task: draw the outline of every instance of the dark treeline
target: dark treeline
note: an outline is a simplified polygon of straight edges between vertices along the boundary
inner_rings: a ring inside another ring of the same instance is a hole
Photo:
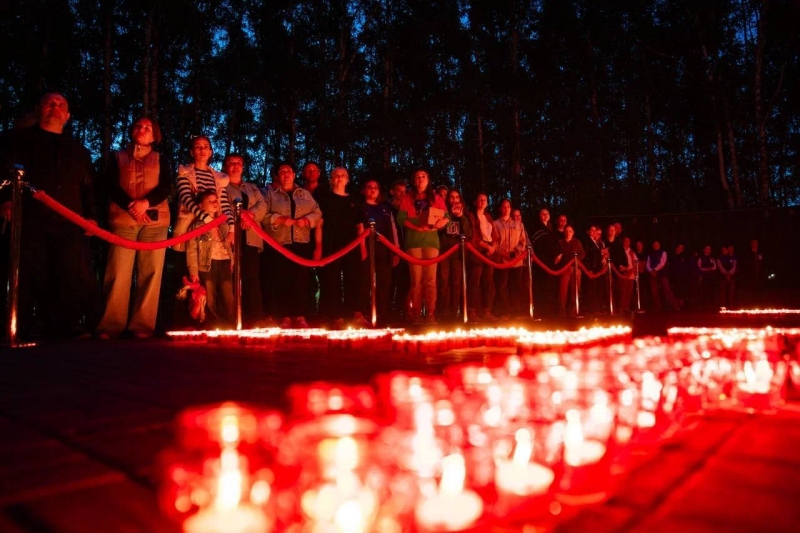
[[[794,205],[800,197],[800,41],[800,18],[796,0],[327,0],[143,0],[32,0],[14,3],[0,23],[4,40],[0,86],[0,126],[5,131],[47,91],[62,91],[71,102],[71,131],[96,153],[101,169],[111,150],[120,145],[134,116],[151,113],[161,122],[165,139],[162,151],[176,163],[182,160],[191,134],[210,133],[217,153],[240,151],[250,159],[249,179],[262,183],[276,160],[319,160],[329,172],[336,163],[349,167],[356,183],[371,175],[386,184],[419,166],[430,169],[433,182],[458,186],[469,197],[484,189],[495,199],[507,195],[527,209],[548,205],[582,214],[641,213]]]

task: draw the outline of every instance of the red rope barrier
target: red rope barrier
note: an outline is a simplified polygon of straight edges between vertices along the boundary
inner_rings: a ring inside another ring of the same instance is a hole
[[[584,273],[591,279],[596,279],[603,276],[607,274],[607,272],[605,269],[595,274],[588,270],[583,264],[579,262],[579,266]]]
[[[100,227],[84,218],[58,202],[43,191],[36,191],[32,196],[57,213],[80,227],[90,234],[98,237],[114,245],[139,251],[150,251],[170,247],[188,241],[193,238],[202,235],[228,221],[224,217],[219,217],[181,236],[159,241],[147,242],[134,241],[120,237]]]
[[[518,263],[525,259],[525,255],[521,255],[517,257],[508,263],[497,263],[489,259],[479,252],[470,242],[466,244],[468,250],[474,255],[479,258],[481,262],[485,263],[487,265],[497,269],[509,269],[514,267]]]
[[[384,236],[380,234],[377,234],[379,241],[387,247],[391,251],[407,262],[413,264],[420,266],[428,266],[436,264],[446,259],[458,251],[459,247],[457,244],[444,253],[434,258],[428,259],[427,260],[415,258],[396,246]]]
[[[338,251],[317,261],[304,258],[297,255],[287,249],[268,234],[263,229],[252,217],[251,213],[247,211],[242,211],[242,225],[244,229],[251,229],[268,244],[286,258],[302,266],[313,268],[316,267],[322,267],[345,256],[357,247],[369,236],[370,230],[365,230],[352,242]]]
[[[560,276],[568,271],[573,266],[575,259],[570,260],[565,266],[558,270],[552,270],[538,258],[535,254],[531,254],[534,262],[543,270],[548,274],[554,276]]]

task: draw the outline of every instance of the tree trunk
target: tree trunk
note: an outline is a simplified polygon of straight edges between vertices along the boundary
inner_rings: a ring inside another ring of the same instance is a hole
[[[112,101],[111,82],[112,78],[113,32],[113,2],[108,0],[103,3],[103,20],[104,32],[103,55],[103,121],[101,141],[101,155],[103,163],[103,171],[107,170],[110,163],[110,155],[112,135]]]
[[[143,55],[142,67],[143,85],[143,114],[147,115],[151,114],[150,90],[151,78],[151,54],[150,50],[152,41],[153,27],[153,8],[148,10],[145,27],[145,31]]]
[[[155,21],[155,12],[153,12],[153,21],[151,53],[150,80],[150,99],[149,97],[150,109],[149,114],[157,118],[158,113],[159,67],[159,40],[160,36]],[[154,7],[153,11],[158,8]]]
[[[350,34],[350,30],[348,22],[347,7],[346,2],[342,2],[341,11],[342,19],[339,38],[339,71],[338,80],[339,84],[338,91],[338,124],[345,135],[336,135],[336,159],[335,164],[341,165],[345,165],[345,146],[349,139],[347,125],[347,81],[349,66],[347,59],[347,45]]]
[[[767,9],[767,0],[762,0],[758,14],[754,88],[755,98],[755,113],[759,151],[758,179],[759,189],[759,205],[765,207],[769,205],[770,195],[770,186],[768,152],[766,129],[766,122],[767,118],[765,113],[762,92],[762,80],[765,44],[765,39],[764,21]]]
[[[477,105],[477,137],[479,161],[480,180],[481,186],[481,191],[486,191],[485,156],[483,132],[483,121],[480,100]]]
[[[725,119],[728,137],[728,144],[731,166],[731,172],[733,184],[735,204],[737,208],[741,207],[743,203],[740,180],[734,130],[732,124],[727,104],[723,102],[725,113]]]
[[[656,181],[657,171],[657,159],[655,151],[655,135],[652,123],[652,115],[649,93],[645,98],[646,115],[647,123],[647,149],[648,171],[648,183],[650,190],[650,197],[654,207],[657,204],[659,197]]]
[[[384,72],[383,95],[382,108],[383,106],[383,127],[382,166],[383,176],[389,176],[391,158],[391,147],[390,143],[391,129],[391,122],[390,118],[391,102],[393,83],[393,63],[390,55],[389,44],[387,41],[386,45],[387,49],[384,61]]]
[[[728,209],[734,209],[735,205],[734,198],[727,179],[724,156],[723,136],[720,124],[719,114],[716,96],[716,87],[715,78],[706,45],[702,43],[701,48],[706,64],[706,71],[709,84],[709,92],[711,104],[711,109],[716,132],[716,139],[718,166],[719,177],[722,189],[725,195],[726,202]]]
[[[521,187],[521,134],[519,88],[518,72],[519,62],[519,39],[518,20],[515,0],[510,0],[511,8],[510,52],[511,74],[512,114],[512,129],[511,172],[511,185],[512,201],[514,205],[520,205]]]

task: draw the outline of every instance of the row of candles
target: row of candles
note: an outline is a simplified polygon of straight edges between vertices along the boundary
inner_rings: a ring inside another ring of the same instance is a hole
[[[299,344],[325,347],[329,349],[383,349],[412,354],[445,352],[450,350],[476,348],[516,348],[519,355],[534,353],[546,348],[557,349],[566,346],[579,346],[616,339],[623,339],[630,336],[632,328],[623,326],[585,328],[575,331],[530,331],[524,328],[493,328],[459,329],[447,332],[443,331],[420,334],[407,334],[403,329],[352,329],[341,331],[333,331],[322,329],[292,329],[268,328],[237,331],[233,330],[203,331],[179,331],[167,333],[170,339],[183,342],[199,342],[225,344],[236,344],[269,348]]]
[[[485,531],[490,525],[553,524],[573,507],[603,501],[630,468],[681,427],[685,417],[720,407],[768,412],[780,406],[788,369],[800,385],[800,367],[791,351],[800,330],[715,330],[675,329],[667,342],[656,338],[598,343],[554,351],[505,356],[489,364],[459,364],[446,368],[443,376],[396,372],[378,376],[372,385],[307,384],[289,388],[289,414],[232,404],[188,410],[178,418],[176,445],[162,455],[161,501],[166,512],[190,532],[375,533]]]

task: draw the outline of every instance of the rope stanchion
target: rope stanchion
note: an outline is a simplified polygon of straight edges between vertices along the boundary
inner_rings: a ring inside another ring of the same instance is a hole
[[[483,263],[496,269],[508,269],[516,267],[517,264],[522,262],[525,258],[525,255],[520,255],[513,259],[508,263],[497,263],[489,259],[482,254],[470,243],[465,244],[470,252],[477,257]]]
[[[111,244],[139,251],[148,251],[166,248],[188,241],[205,233],[227,222],[226,217],[220,217],[180,236],[160,241],[146,242],[134,241],[120,237],[107,230],[102,229],[94,223],[84,218],[58,202],[43,191],[34,191],[33,197],[66,219],[82,228],[88,233],[104,240]]]
[[[420,266],[430,266],[438,263],[446,259],[458,251],[459,247],[460,246],[456,245],[437,257],[425,260],[416,258],[406,253],[395,245],[381,234],[377,234],[378,240],[391,251],[407,262],[413,264]]]
[[[243,248],[246,240],[241,229],[241,223],[243,208],[243,202],[240,198],[234,199],[234,219],[235,223],[234,228],[234,268],[233,277],[234,295],[236,319],[236,330],[241,332],[243,324],[242,301],[242,266]]]
[[[352,242],[338,251],[319,260],[310,260],[299,256],[288,250],[263,230],[260,224],[256,223],[249,211],[242,212],[242,224],[244,229],[252,229],[263,240],[283,256],[293,262],[306,267],[323,267],[345,256],[352,251],[368,238],[370,234],[370,230],[365,230]]]
[[[459,239],[460,237],[459,247],[461,258],[461,264],[462,274],[461,278],[462,288],[462,310],[463,322],[466,326],[469,320],[468,307],[468,286],[467,279],[466,256],[466,237],[464,234],[460,234]]]
[[[11,183],[12,189],[12,208],[9,271],[7,308],[8,318],[8,335],[10,348],[17,348],[22,346],[18,339],[19,301],[19,284],[21,240],[23,181],[25,170],[21,165],[13,165]]]

